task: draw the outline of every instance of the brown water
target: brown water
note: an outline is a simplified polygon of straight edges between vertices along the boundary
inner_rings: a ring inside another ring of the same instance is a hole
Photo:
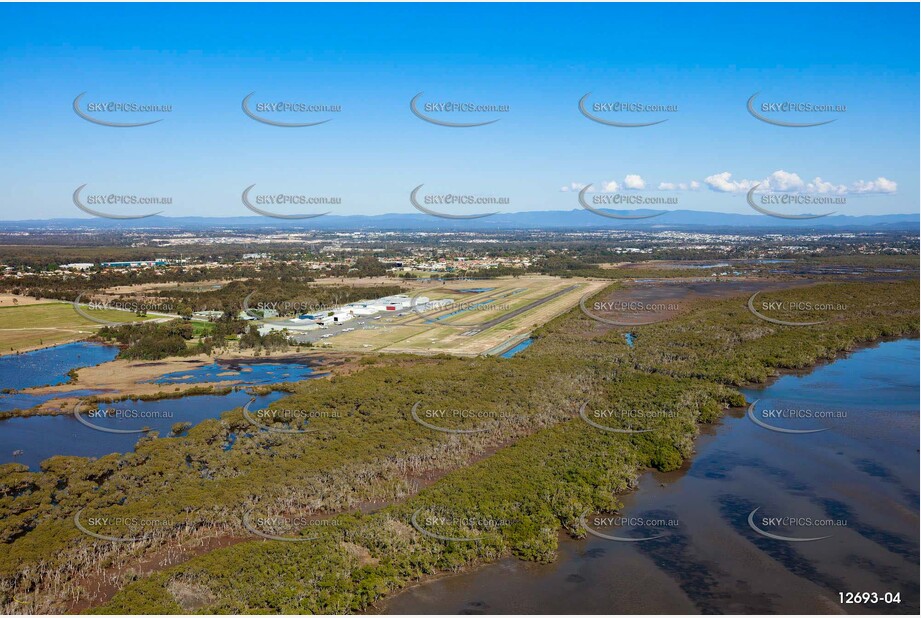
[[[678,525],[600,529],[607,534],[644,539],[660,531],[662,538],[624,543],[588,536],[585,540],[562,539],[557,562],[543,566],[510,558],[464,574],[440,578],[409,589],[385,602],[380,611],[400,614],[487,613],[919,613],[919,381],[919,348],[916,339],[879,344],[806,374],[785,376],[765,389],[746,391],[749,400],[761,399],[758,409],[804,409],[846,413],[846,419],[768,419],[771,425],[793,429],[828,428],[822,433],[788,434],[763,429],[739,410],[702,432],[693,461],[679,472],[643,474],[639,490],[625,498],[624,515],[656,520],[676,520]],[[840,592],[900,593],[900,603],[842,604]],[[764,523],[762,517],[807,517],[834,521],[836,525],[779,527]],[[749,514],[758,507],[756,523],[763,531],[791,538],[830,537],[805,543],[767,538],[749,527]]]

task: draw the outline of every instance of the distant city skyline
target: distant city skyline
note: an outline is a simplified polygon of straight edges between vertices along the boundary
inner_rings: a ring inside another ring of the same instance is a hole
[[[240,197],[251,187],[251,204],[270,212],[354,215],[416,212],[409,198],[414,188],[427,209],[460,214],[580,209],[579,196],[614,192],[626,198],[595,202],[598,208],[692,210],[756,215],[745,199],[750,190],[821,197],[825,203],[770,203],[772,209],[793,214],[833,211],[850,216],[919,213],[918,4],[694,5],[690,4],[396,5],[0,5],[7,33],[0,42],[0,73],[7,112],[0,119],[3,220],[92,217],[88,212],[216,217],[256,216]],[[153,111],[109,112],[110,102],[155,107]],[[443,111],[447,103],[473,104],[484,111]],[[821,111],[788,110],[790,104],[828,106]],[[672,201],[639,205],[631,196]]]

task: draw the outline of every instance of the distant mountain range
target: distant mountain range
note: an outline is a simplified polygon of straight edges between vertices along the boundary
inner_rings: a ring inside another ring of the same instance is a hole
[[[256,216],[222,217],[169,217],[155,216],[143,219],[126,220],[61,218],[40,220],[0,221],[0,231],[19,231],[29,229],[73,229],[196,230],[247,229],[368,231],[372,230],[401,231],[483,231],[593,229],[687,230],[694,229],[769,232],[773,230],[801,231],[839,229],[894,231],[918,230],[921,220],[918,214],[900,214],[855,216],[835,215],[809,220],[789,220],[754,214],[737,214],[684,210],[670,211],[658,217],[632,220],[606,218],[581,209],[566,211],[539,211],[498,214],[475,220],[449,220],[422,214],[349,215],[345,216],[327,215],[313,219],[287,220]],[[651,214],[657,211],[604,211],[610,213],[636,215]]]

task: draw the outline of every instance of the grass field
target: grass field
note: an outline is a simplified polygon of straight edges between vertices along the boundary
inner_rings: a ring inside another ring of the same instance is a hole
[[[0,307],[0,355],[48,346],[85,338],[103,326],[79,315],[71,303],[57,302],[46,302],[13,307]],[[142,319],[129,312],[114,310],[93,310],[90,315],[112,322],[128,322]]]
[[[604,286],[605,282],[538,276],[473,281],[447,281],[418,288],[412,294],[435,300],[451,299],[452,304],[442,309],[420,312],[410,309],[402,310],[403,316],[387,315],[376,321],[373,316],[358,318],[348,323],[357,330],[339,334],[327,341],[332,349],[421,353],[449,353],[467,355],[481,354],[526,333],[575,305],[581,296]]]

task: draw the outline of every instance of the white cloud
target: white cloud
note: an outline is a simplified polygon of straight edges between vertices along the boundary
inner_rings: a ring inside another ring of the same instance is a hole
[[[731,172],[723,172],[706,177],[703,182],[710,190],[726,193],[739,193],[748,191],[757,185],[757,192],[785,192],[840,195],[855,194],[891,194],[897,191],[897,183],[882,176],[870,181],[859,180],[849,185],[833,183],[818,177],[807,183],[796,173],[779,169],[760,181],[748,179],[734,179]],[[600,190],[606,192],[616,192],[622,189],[633,190],[641,190],[646,188],[647,182],[638,174],[627,174],[622,183],[615,180],[599,182]],[[657,189],[661,191],[699,191],[703,186],[701,182],[693,180],[688,182],[658,182]],[[583,183],[573,182],[559,189],[564,192],[572,191],[577,193],[587,186]],[[596,190],[594,186],[587,191],[592,192]]]
[[[681,182],[677,183],[669,182],[660,182],[658,186],[658,190],[667,191],[694,191],[699,190],[701,185],[698,181],[692,181],[688,183]]]
[[[626,189],[636,190],[640,190],[645,189],[646,183],[640,175],[634,174],[628,174],[624,179],[624,185]]]
[[[765,190],[769,190],[779,192],[793,192],[798,191],[804,188],[805,184],[801,178],[795,173],[787,172],[783,170],[778,170],[762,181],[760,189]]]
[[[840,195],[846,194],[849,191],[845,185],[837,185],[833,183],[824,181],[820,177],[816,177],[814,180],[806,185],[806,192],[811,193],[825,194],[828,193]]]
[[[706,177],[705,182],[710,189],[719,192],[746,192],[758,184],[758,192],[789,192],[823,194],[845,195],[850,193],[861,194],[888,194],[895,193],[897,189],[897,183],[884,177],[880,177],[875,180],[867,181],[860,180],[849,186],[826,181],[820,177],[816,177],[809,183],[804,182],[798,174],[781,170],[777,170],[759,182],[747,179],[733,180],[731,172],[724,172]]]
[[[736,181],[731,179],[732,175],[730,172],[723,172],[706,177],[705,182],[710,189],[719,192],[741,192],[749,190],[758,183],[751,180],[742,180]]]
[[[802,190],[806,185],[797,174],[778,169],[762,181],[756,181],[747,179],[733,180],[731,172],[724,172],[707,177],[705,181],[711,190],[721,192],[746,192],[756,186],[762,191],[792,192]]]
[[[872,181],[866,181],[860,180],[854,183],[852,187],[852,192],[861,194],[872,193],[879,193],[886,194],[895,193],[897,189],[897,183],[884,177],[880,177]]]

